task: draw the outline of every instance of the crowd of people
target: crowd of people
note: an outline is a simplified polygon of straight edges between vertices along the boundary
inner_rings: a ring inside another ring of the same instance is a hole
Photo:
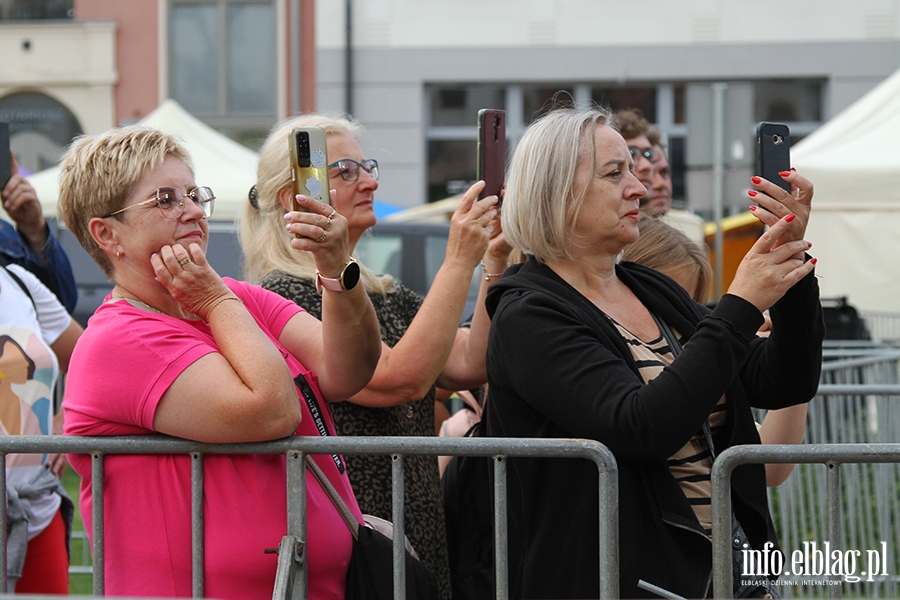
[[[485,434],[498,437],[589,438],[609,446],[619,464],[620,578],[622,597],[652,597],[648,584],[685,597],[706,597],[712,590],[710,471],[715,455],[732,445],[763,442],[798,443],[803,437],[806,403],[818,389],[824,327],[809,242],[805,240],[813,185],[794,170],[782,173],[792,192],[754,176],[755,215],[768,227],[739,266],[726,294],[708,306],[712,276],[704,247],[665,219],[673,212],[671,172],[661,134],[637,110],[559,107],[530,124],[511,155],[503,197],[481,197],[483,181],[469,187],[451,218],[446,256],[425,298],[356,259],[356,244],[374,224],[379,165],[360,146],[361,125],[351,117],[305,114],[273,127],[260,151],[257,180],[239,216],[245,282],[219,276],[207,261],[208,221],[215,207],[215,182],[196,182],[190,154],[177,137],[141,126],[127,126],[75,140],[61,162],[59,217],[115,286],[83,331],[69,316],[76,299],[71,267],[45,222],[33,188],[18,173],[2,191],[4,206],[16,225],[0,224],[0,417],[4,433],[91,436],[162,434],[209,443],[264,441],[291,436],[436,436],[436,390],[475,390]],[[510,597],[597,598],[597,470],[576,460],[519,458],[508,461]],[[120,455],[105,460],[105,593],[124,596],[187,596],[191,595],[191,462],[188,456]],[[278,559],[264,550],[277,547],[287,528],[284,455],[211,455],[204,460],[205,578],[208,597],[270,598]],[[10,592],[66,593],[66,550],[73,506],[58,482],[65,456],[8,457],[9,515],[21,515],[8,537]],[[407,457],[404,497],[406,533],[415,552],[437,577],[440,598],[449,599],[454,588],[437,456]],[[307,563],[310,598],[343,598],[353,537],[316,477],[307,477]],[[315,455],[314,459],[355,517],[392,518],[392,470],[389,455]],[[777,540],[764,490],[789,476],[791,465],[755,465],[735,472],[734,520],[755,549]],[[288,136],[298,126],[318,126],[326,132],[330,203],[292,193]],[[67,459],[81,478],[80,512],[89,532],[92,516],[92,457],[72,454]],[[480,286],[474,314],[463,315],[470,282],[480,266]],[[52,391],[59,373],[67,373],[63,406],[55,412]],[[735,591],[758,598],[774,592],[769,584]],[[759,426],[750,407],[772,409]]]

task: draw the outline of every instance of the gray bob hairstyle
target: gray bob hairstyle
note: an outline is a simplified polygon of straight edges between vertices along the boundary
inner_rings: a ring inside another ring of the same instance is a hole
[[[604,108],[566,108],[553,109],[530,125],[517,145],[510,162],[501,216],[504,234],[512,246],[542,262],[564,258],[572,258],[567,241],[572,235],[572,225],[576,220],[583,204],[587,188],[579,190],[574,189],[575,170],[581,160],[588,160],[592,170],[591,181],[595,162],[594,133],[598,127],[612,126],[612,114]]]

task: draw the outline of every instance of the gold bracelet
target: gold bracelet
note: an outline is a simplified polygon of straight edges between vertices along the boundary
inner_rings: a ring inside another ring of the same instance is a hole
[[[214,309],[218,306],[223,302],[227,300],[235,300],[243,304],[243,300],[235,295],[225,295],[214,301],[208,310],[204,319],[205,323],[209,324],[209,318]]]
[[[502,277],[503,273],[487,273],[485,265],[483,261],[480,263],[483,273],[484,281],[488,281],[492,278]]]

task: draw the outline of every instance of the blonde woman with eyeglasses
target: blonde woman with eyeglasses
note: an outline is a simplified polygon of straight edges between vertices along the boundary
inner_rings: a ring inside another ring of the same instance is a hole
[[[64,405],[67,416],[65,432],[71,435],[167,435],[210,443],[262,442],[292,435],[334,435],[330,414],[316,407],[355,394],[369,381],[382,349],[374,310],[362,287],[326,295],[321,321],[279,296],[252,285],[220,277],[207,262],[208,223],[215,199],[212,189],[197,185],[188,153],[175,137],[152,129],[134,126],[76,140],[62,161],[59,210],[67,226],[116,286],[92,317],[72,356]],[[117,596],[191,596],[191,458],[185,455],[120,455],[104,459],[105,592]],[[278,556],[264,552],[277,546],[287,532],[285,456],[269,455],[211,455],[204,458],[205,596],[238,600],[272,598]],[[313,477],[309,481],[307,556],[309,598],[342,599],[352,540],[344,521]],[[299,247],[311,250],[317,268],[330,272],[349,260],[347,222],[323,203],[308,201],[309,212],[290,212],[283,220]],[[340,456],[316,455],[316,459],[357,517],[361,518]],[[81,514],[91,532],[92,458],[87,455],[70,455],[70,462],[81,477]]]
[[[385,346],[374,377],[366,388],[343,403],[330,405],[340,435],[435,435],[435,386],[453,390],[472,388],[486,381],[484,362],[489,321],[482,302],[487,289],[506,268],[508,249],[499,233],[495,196],[476,200],[484,184],[479,182],[466,192],[452,218],[446,256],[424,300],[391,277],[377,275],[361,264],[361,281],[376,308]],[[316,126],[325,129],[333,209],[348,221],[351,252],[364,233],[376,223],[373,205],[379,174],[377,160],[364,154],[357,138],[362,132],[361,124],[347,118],[305,114],[274,127],[260,151],[256,204],[247,204],[241,216],[241,241],[245,256],[245,277],[294,301],[315,315],[328,291],[317,292],[322,277],[337,278],[339,270],[316,272],[310,253],[292,251],[294,243],[280,225],[293,200],[287,139],[293,127]],[[406,458],[405,515],[406,532],[420,557],[437,575],[444,599],[450,596],[449,572],[437,460],[436,456]],[[391,457],[390,456],[347,456],[347,468],[362,511],[391,520]],[[485,272],[470,329],[459,327],[474,270],[483,259]]]

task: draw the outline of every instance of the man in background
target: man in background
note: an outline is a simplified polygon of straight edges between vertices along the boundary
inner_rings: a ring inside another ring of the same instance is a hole
[[[19,174],[17,164],[11,152],[12,177],[0,191],[0,200],[15,226],[0,218],[0,264],[17,264],[31,272],[54,293],[70,314],[74,311],[77,301],[77,290],[74,276],[70,262],[58,240],[53,236],[45,219],[35,191],[29,182]]]
[[[673,189],[670,164],[667,159],[659,128],[650,125],[639,108],[618,110],[614,116],[614,123],[626,142],[635,164],[635,174],[649,192],[640,202],[641,210],[653,216],[663,218],[669,224],[677,228],[698,243],[705,244],[704,222],[702,218],[688,211],[672,209]]]

